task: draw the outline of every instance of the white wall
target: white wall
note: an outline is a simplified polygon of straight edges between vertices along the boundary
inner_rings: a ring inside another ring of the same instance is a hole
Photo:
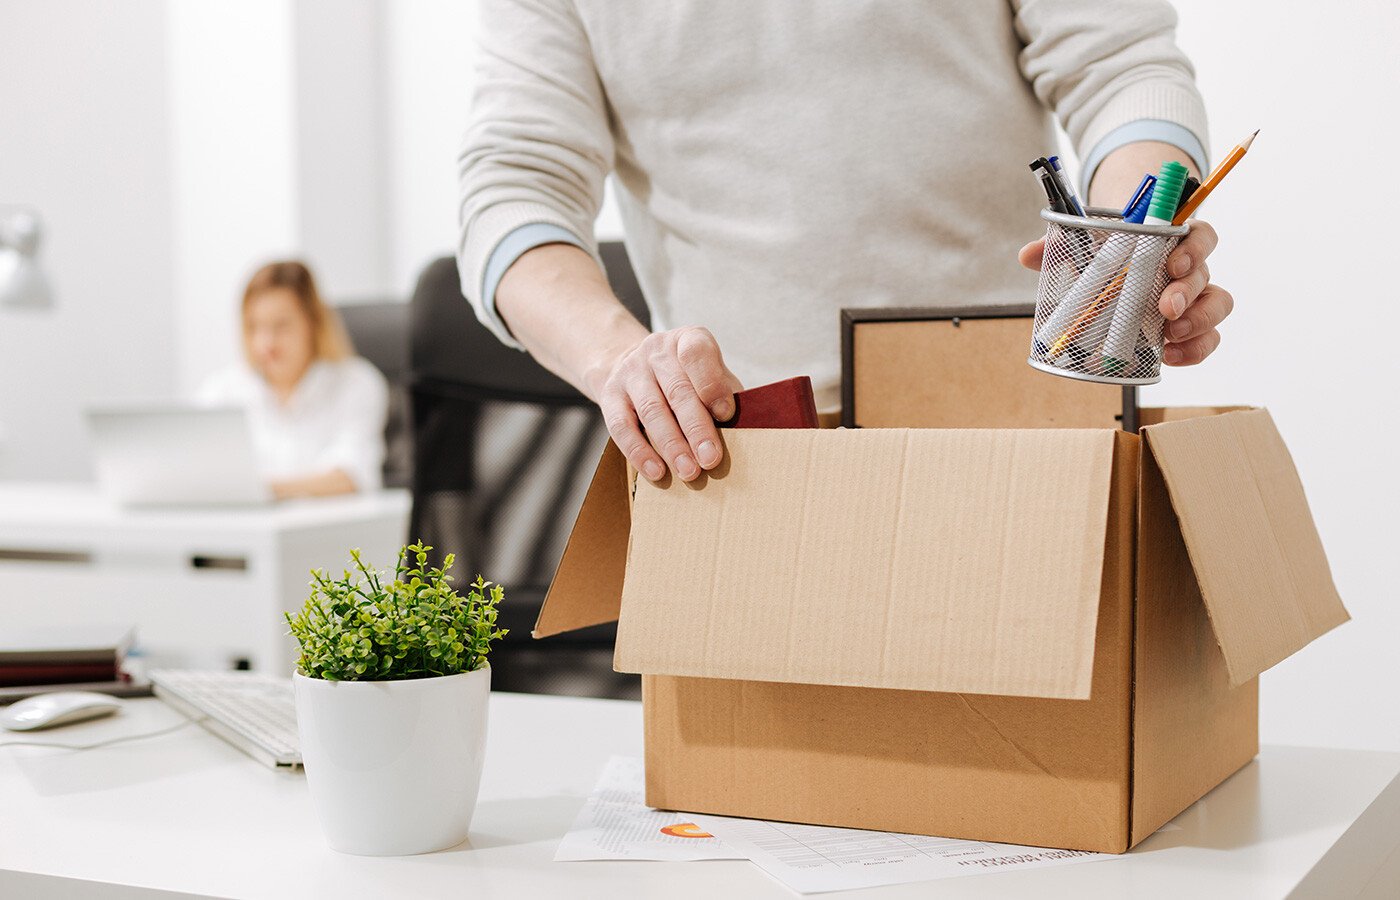
[[[387,169],[391,285],[407,295],[424,265],[439,256],[451,254],[456,244],[456,147],[465,125],[469,105],[475,47],[474,4],[450,0],[387,0],[384,13],[388,136]]]
[[[170,118],[165,86],[164,4],[158,0],[47,0],[41,3],[0,3],[0,209],[15,203],[37,209],[47,230],[41,254],[57,296],[52,311],[0,309],[0,476],[53,479],[89,477],[88,442],[81,410],[87,403],[163,395],[172,376],[171,159],[166,139]]]
[[[309,258],[330,298],[378,296],[390,290],[382,0],[64,0],[0,5],[0,205],[33,206],[47,226],[42,260],[59,295],[55,311],[0,310],[0,478],[82,479],[91,474],[82,408],[108,400],[165,398],[187,393],[237,354],[237,302],[249,272],[270,258],[295,255]]]
[[[188,395],[211,373],[238,358],[238,306],[243,286],[256,267],[275,258],[306,258],[327,298],[376,297],[390,291],[385,152],[386,141],[381,0],[168,0],[170,65],[175,173],[177,339],[176,392]]]
[[[314,264],[321,291],[329,298],[378,297],[391,289],[386,155],[391,133],[387,125],[384,4],[379,0],[294,0],[293,60],[297,213],[299,229],[298,251]]]
[[[474,3],[460,0],[385,0],[386,48],[389,135],[388,180],[390,201],[391,283],[406,295],[424,266],[441,255],[454,255],[458,240],[457,211],[457,153],[470,106],[477,37]],[[621,221],[610,187],[595,230],[599,239],[621,239]]]
[[[261,261],[295,252],[299,225],[299,184],[297,179],[293,21],[290,0],[212,0],[196,3],[168,2],[173,158],[174,162],[176,239],[173,246],[176,292],[176,391],[184,395],[196,389],[208,375],[237,358],[238,339],[237,304],[248,275]]]

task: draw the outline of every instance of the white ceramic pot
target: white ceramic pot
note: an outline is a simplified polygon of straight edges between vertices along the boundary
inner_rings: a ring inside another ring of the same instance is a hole
[[[395,681],[335,682],[294,675],[296,708],[303,758],[312,802],[328,843],[335,850],[358,855],[387,856],[423,853],[453,847],[467,837],[476,802],[484,758],[490,678],[490,667],[452,676]]]

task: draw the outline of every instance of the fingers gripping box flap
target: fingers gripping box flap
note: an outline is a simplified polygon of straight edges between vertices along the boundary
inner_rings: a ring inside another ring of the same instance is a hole
[[[1115,436],[1110,430],[890,430],[725,432],[727,463],[693,485],[638,483],[632,509],[631,542],[614,665],[621,671],[731,679],[1082,699],[1089,697]]]
[[[635,476],[615,443],[609,440],[595,473],[532,633],[535,639],[616,620],[618,613],[626,565],[630,517],[630,487]],[[819,424],[810,377],[801,376],[735,393],[735,415],[721,427],[816,428]]]
[[[1293,461],[1267,410],[1255,409],[1150,426],[1142,429],[1153,461],[1161,470],[1213,628],[1233,684],[1243,684],[1349,618],[1338,595]]]

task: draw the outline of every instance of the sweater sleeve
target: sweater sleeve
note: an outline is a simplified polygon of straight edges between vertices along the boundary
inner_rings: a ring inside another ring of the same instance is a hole
[[[1166,0],[1012,0],[1017,32],[1023,45],[1019,65],[1038,99],[1057,116],[1081,160],[1088,161],[1096,148],[1121,127],[1144,119],[1179,125],[1196,138],[1196,146],[1180,148],[1192,156],[1206,156],[1208,139],[1205,106],[1194,81],[1194,68],[1175,42],[1176,13]]]
[[[603,200],[603,181],[613,165],[613,146],[604,95],[586,34],[571,0],[480,0],[478,5],[480,45],[472,107],[459,158],[459,223],[461,231],[457,258],[463,292],[481,320],[506,344],[518,348],[484,288],[490,261],[500,242],[523,225],[548,224],[568,232],[601,265],[592,226]]]

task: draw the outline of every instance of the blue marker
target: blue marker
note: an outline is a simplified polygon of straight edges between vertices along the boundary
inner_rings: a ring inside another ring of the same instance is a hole
[[[1146,217],[1157,180],[1156,176],[1149,173],[1145,175],[1132,197],[1122,211],[1121,215],[1126,223],[1137,224],[1142,224]]]

